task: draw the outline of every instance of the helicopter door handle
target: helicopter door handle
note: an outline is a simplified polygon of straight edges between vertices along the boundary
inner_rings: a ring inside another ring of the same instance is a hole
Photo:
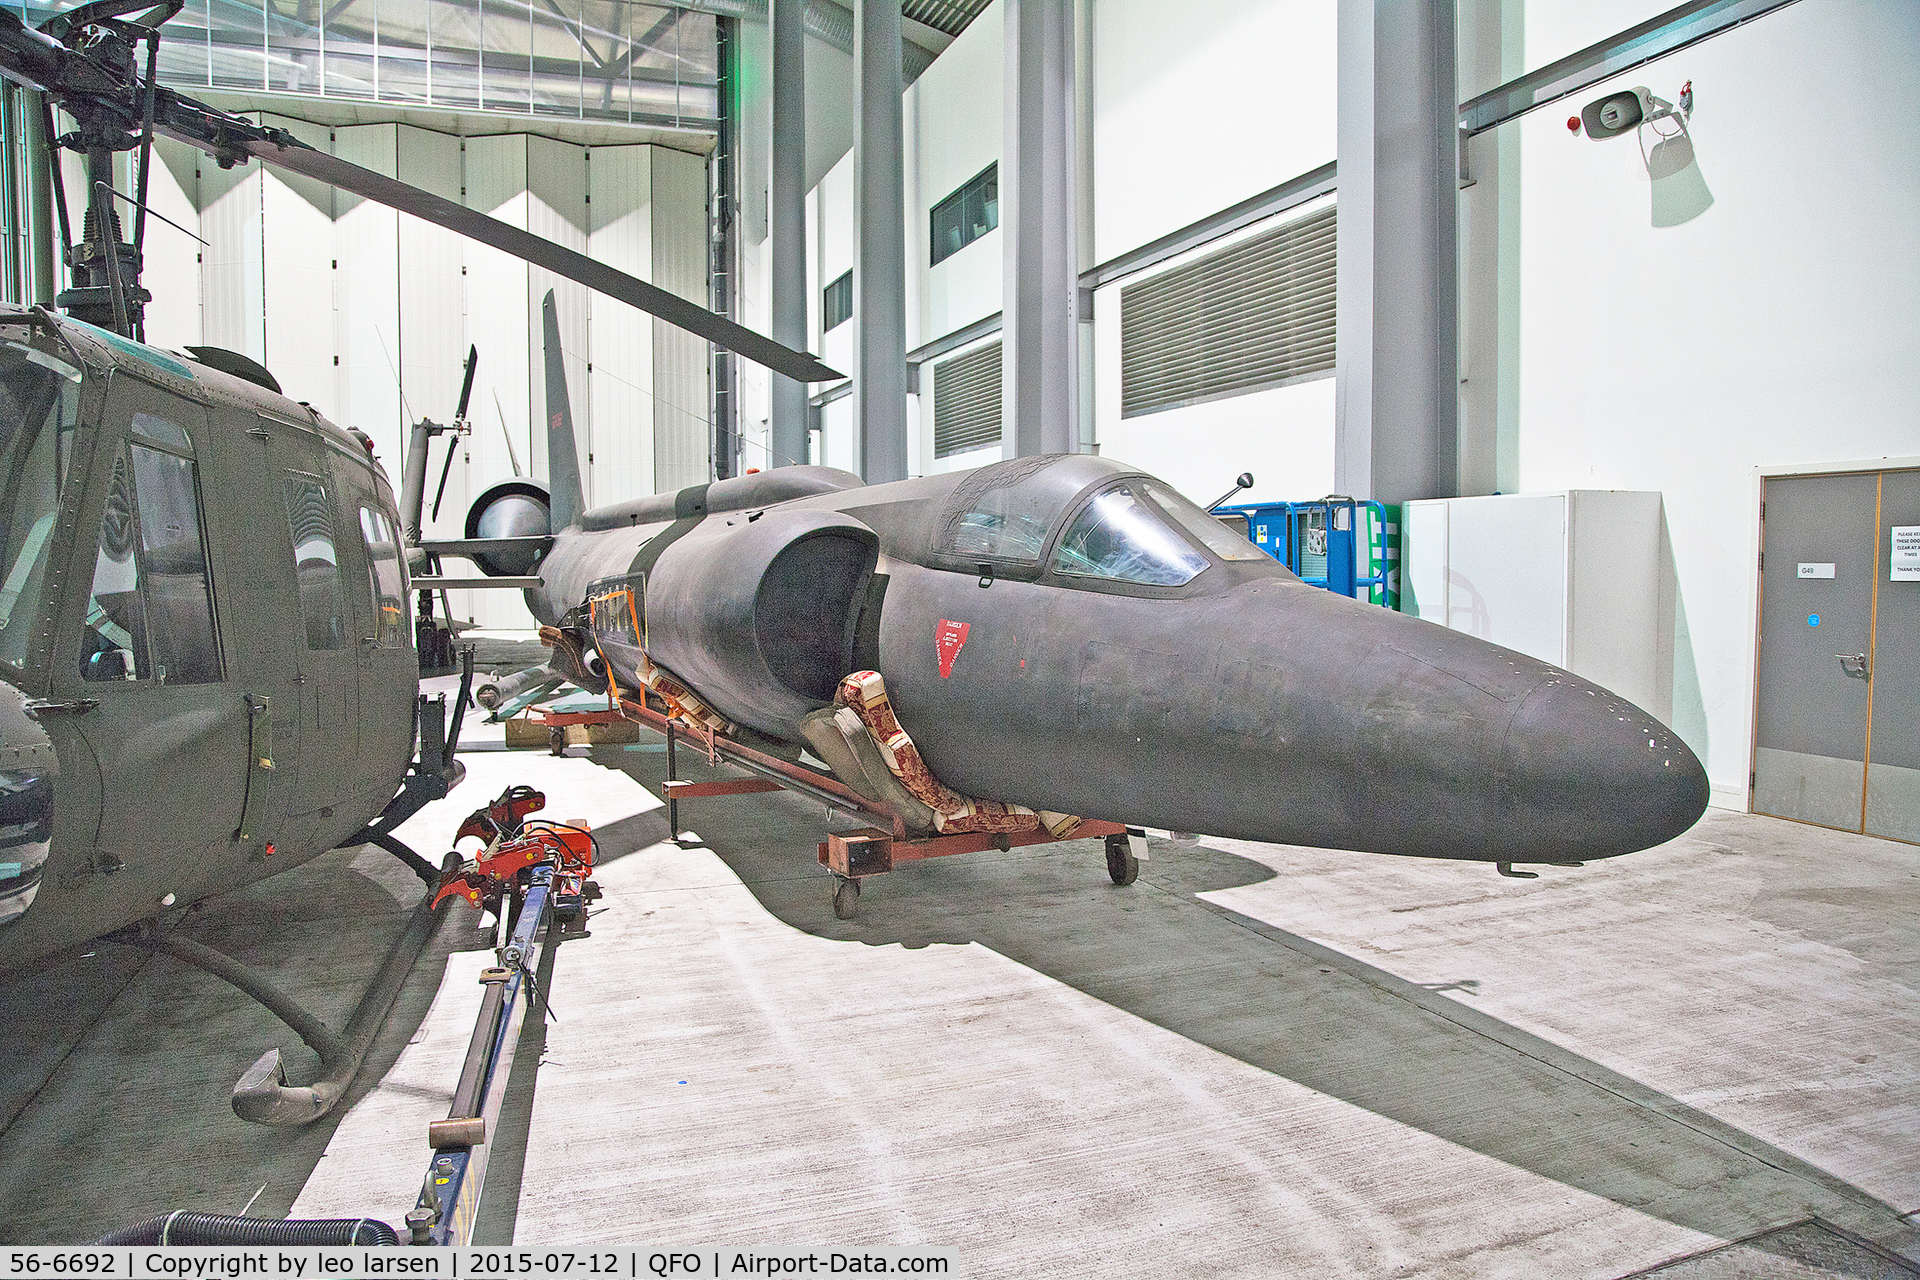
[[[1853,655],[1835,655],[1839,660],[1844,673],[1847,677],[1865,680],[1870,678],[1870,670],[1866,652]]]
[[[95,709],[99,704],[97,699],[81,698],[68,701],[33,700],[25,701],[24,708],[31,716],[38,717],[47,713],[62,714],[84,714]]]

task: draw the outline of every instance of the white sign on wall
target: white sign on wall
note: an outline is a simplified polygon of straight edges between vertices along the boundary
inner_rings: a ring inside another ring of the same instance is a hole
[[[1890,581],[1920,581],[1920,526],[1891,526]]]
[[[1835,564],[1831,562],[1814,563],[1800,562],[1798,566],[1798,577],[1802,579],[1833,579],[1835,575]]]

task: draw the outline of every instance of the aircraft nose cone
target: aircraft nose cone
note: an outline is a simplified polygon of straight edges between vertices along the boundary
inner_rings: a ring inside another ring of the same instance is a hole
[[[1537,851],[1527,855],[1542,861],[1602,858],[1646,848],[1678,836],[1694,824],[1706,808],[1709,784],[1700,762],[1686,744],[1648,712],[1598,686],[1564,673],[1548,678],[1526,696],[1508,728],[1500,755],[1503,792],[1514,844]]]

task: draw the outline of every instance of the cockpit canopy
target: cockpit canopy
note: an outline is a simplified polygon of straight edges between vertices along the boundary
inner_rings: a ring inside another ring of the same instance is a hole
[[[1044,455],[991,464],[968,473],[950,494],[932,533],[934,561],[964,570],[985,569],[1020,577],[1058,575],[1061,585],[1108,589],[1114,585],[1156,588],[1184,587],[1218,561],[1280,567],[1252,544],[1234,534],[1163,483],[1090,455]]]

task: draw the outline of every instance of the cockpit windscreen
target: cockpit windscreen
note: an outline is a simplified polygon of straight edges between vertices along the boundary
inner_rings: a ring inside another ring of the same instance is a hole
[[[1184,585],[1208,567],[1210,561],[1169,526],[1164,517],[1141,497],[1146,482],[1129,480],[1113,485],[1096,495],[1071,524],[1056,548],[1052,566],[1056,572],[1150,586],[1173,587]]]

